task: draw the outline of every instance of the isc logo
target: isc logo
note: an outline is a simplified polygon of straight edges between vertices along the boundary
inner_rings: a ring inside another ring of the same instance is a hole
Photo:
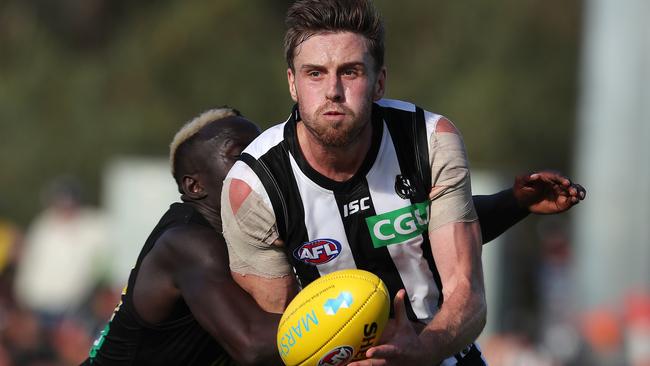
[[[370,208],[368,203],[370,199],[369,197],[365,197],[360,199],[351,201],[343,206],[343,217],[347,217],[360,211],[366,210]]]
[[[317,265],[329,262],[337,257],[341,251],[341,245],[338,241],[331,239],[317,239],[303,244],[294,250],[293,254],[295,258],[303,262]]]
[[[332,366],[345,365],[349,361],[352,356],[353,348],[349,346],[342,346],[336,348],[329,352],[319,361],[318,366]]]

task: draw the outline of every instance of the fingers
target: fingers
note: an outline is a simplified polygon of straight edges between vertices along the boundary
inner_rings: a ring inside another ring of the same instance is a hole
[[[534,181],[540,179],[540,174],[536,173],[532,173],[534,174],[527,175],[529,176],[527,177],[529,181]]]
[[[363,360],[354,362],[348,364],[348,366],[386,366],[387,364],[386,360],[366,359],[367,360]]]
[[[527,181],[530,182],[538,181],[551,183],[556,184],[567,190],[566,192],[573,197],[577,197],[578,200],[583,200],[586,196],[586,192],[585,188],[581,185],[573,182],[567,177],[563,175],[559,172],[551,170],[545,170],[543,171],[535,172],[529,175]]]
[[[574,185],[578,192],[578,194],[577,194],[580,200],[582,200],[586,198],[586,190],[582,185],[578,184],[574,184]]]
[[[405,289],[400,289],[395,296],[393,302],[395,318],[394,317],[395,327],[395,336],[399,338],[404,337],[405,334],[410,336],[417,337],[406,312],[405,300],[406,294]],[[399,346],[395,343],[396,339],[392,339],[387,343],[372,347],[366,351],[366,357],[369,359],[388,359],[396,357],[400,354]],[[379,363],[373,363],[373,365],[382,365]]]
[[[396,324],[398,328],[402,326],[404,322],[409,322],[406,312],[405,304],[404,302],[406,293],[404,289],[400,289],[397,293],[395,297],[393,302],[394,306],[395,318],[397,324]]]
[[[384,344],[386,345],[381,345],[370,348],[366,353],[367,359],[385,359],[389,358],[394,357],[398,354],[399,350],[395,345],[389,344]]]
[[[545,171],[536,172],[531,175],[531,179],[534,175],[537,178],[534,180],[540,180],[561,185],[562,186],[567,187],[571,186],[571,181],[567,177],[563,175],[559,172],[550,170],[543,170]]]

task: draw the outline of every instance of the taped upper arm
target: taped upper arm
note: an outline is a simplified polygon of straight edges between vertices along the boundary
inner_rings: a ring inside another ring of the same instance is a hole
[[[432,186],[428,197],[431,201],[429,231],[451,222],[469,222],[477,219],[471,196],[471,186],[468,161],[463,141],[459,131],[453,123],[444,117],[439,117],[435,124],[435,127],[429,138],[430,144],[429,149],[430,155]]]
[[[228,248],[231,271],[244,275],[250,274],[266,278],[280,278],[292,273],[291,267],[282,246],[278,245],[279,237],[272,208],[269,201],[259,192],[255,190],[256,185],[237,178],[230,177],[225,180],[222,192],[221,203],[221,214],[224,234]]]

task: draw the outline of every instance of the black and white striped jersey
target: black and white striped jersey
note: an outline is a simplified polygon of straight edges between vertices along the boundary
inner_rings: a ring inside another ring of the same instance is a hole
[[[428,150],[429,138],[440,116],[423,110],[410,103],[383,99],[373,105],[372,116],[373,132],[371,148],[356,175],[344,183],[333,181],[315,171],[305,160],[299,147],[296,135],[297,107],[286,122],[267,130],[247,148],[229,177],[250,180],[251,174],[239,173],[247,169],[252,170],[259,181],[248,185],[264,189],[260,193],[272,207],[280,236],[286,244],[286,254],[303,287],[322,275],[341,269],[357,268],[376,273],[386,284],[392,297],[403,287],[408,293],[407,312],[412,320],[429,321],[436,312],[442,300],[440,279],[433,259],[427,233],[429,214],[427,197],[431,184]]]
[[[239,179],[245,181],[261,198],[261,202],[273,210],[278,235],[285,243],[285,254],[302,286],[325,274],[342,269],[357,268],[375,273],[386,283],[392,299],[400,288],[407,290],[406,310],[410,319],[428,323],[442,304],[442,285],[432,254],[428,236],[429,208],[428,194],[431,187],[431,168],[429,160],[429,142],[441,116],[425,111],[411,103],[383,99],[374,104],[372,111],[372,141],[370,149],[357,173],[345,182],[334,181],[320,174],[309,165],[302,154],[297,138],[296,125],[300,119],[296,105],[288,120],[267,130],[246,148],[226,179]],[[485,365],[479,350],[473,343],[463,353],[445,360],[442,365]]]

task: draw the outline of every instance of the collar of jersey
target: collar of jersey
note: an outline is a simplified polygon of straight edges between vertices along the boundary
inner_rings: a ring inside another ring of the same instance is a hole
[[[372,131],[371,145],[360,167],[354,175],[346,181],[340,182],[331,179],[321,174],[308,164],[298,144],[296,125],[300,118],[297,104],[294,105],[291,115],[285,127],[284,134],[284,138],[288,145],[289,150],[301,170],[307,177],[320,186],[326,189],[334,191],[344,191],[350,189],[356,185],[360,180],[365,179],[366,175],[373,165],[376,159],[381,143],[383,132],[383,115],[381,107],[373,102],[371,117]]]

